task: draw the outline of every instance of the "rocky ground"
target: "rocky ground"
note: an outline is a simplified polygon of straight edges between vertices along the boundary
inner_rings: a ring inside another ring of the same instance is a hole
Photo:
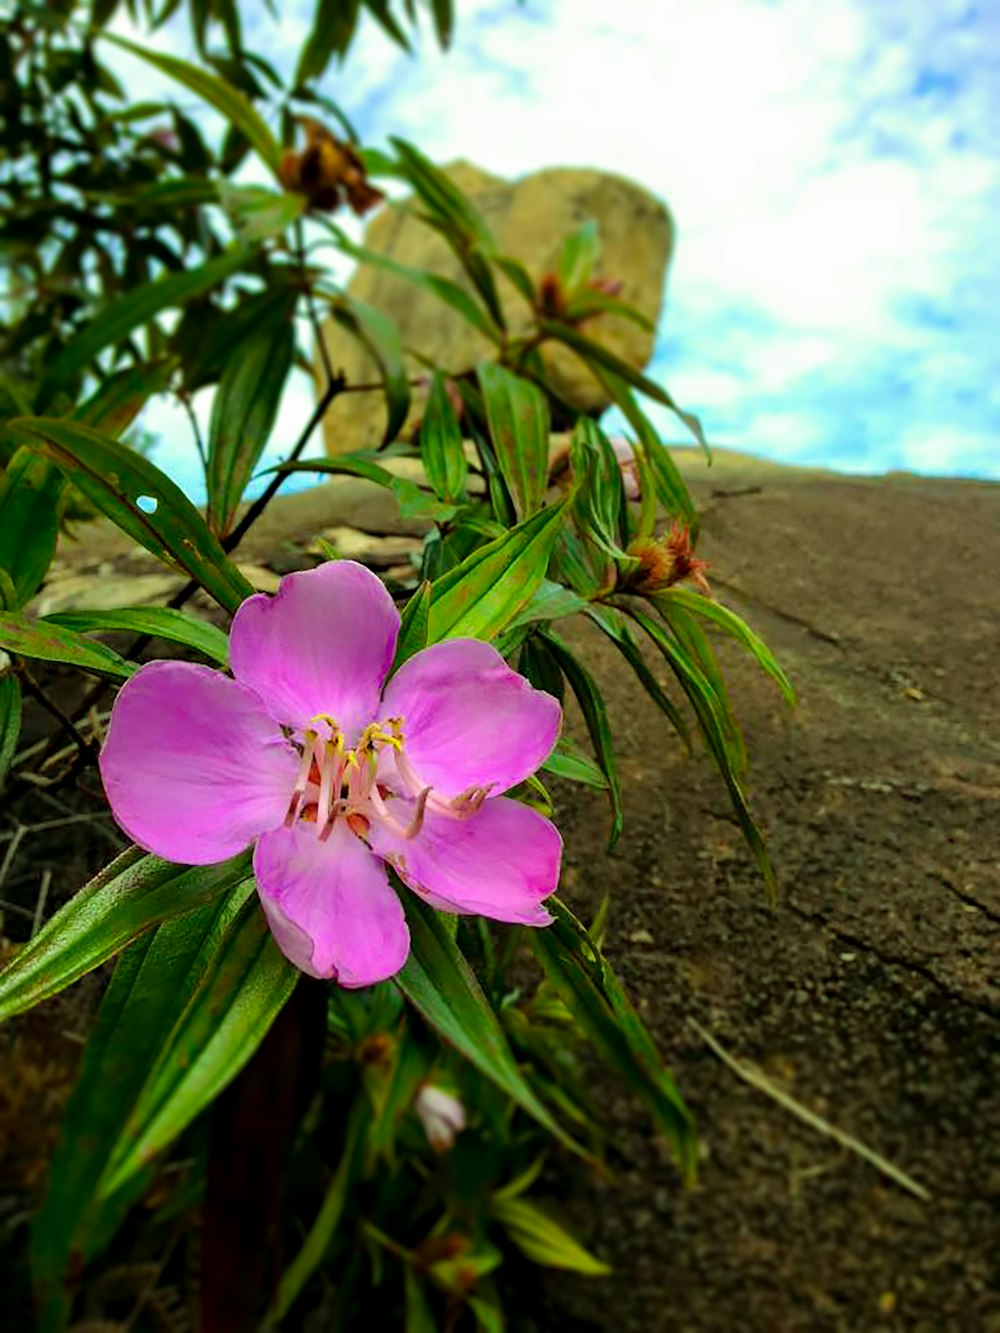
[[[686,466],[706,515],[703,544],[719,594],[766,637],[793,678],[802,701],[791,715],[755,666],[736,652],[723,653],[751,749],[753,805],[768,831],[782,891],[772,912],[713,771],[702,757],[690,760],[604,644],[577,630],[613,707],[625,790],[626,836],[608,857],[601,801],[576,789],[559,792],[567,847],[566,897],[585,914],[611,888],[610,954],[671,1061],[702,1129],[703,1159],[698,1187],[684,1191],[638,1109],[613,1087],[604,1094],[615,1133],[614,1181],[596,1181],[574,1167],[552,1189],[593,1248],[616,1268],[608,1281],[552,1280],[519,1289],[518,1333],[597,1329],[628,1333],[780,1333],[885,1330],[959,1333],[1000,1330],[1000,1102],[996,1096],[1000,999],[1000,702],[995,574],[1000,567],[1000,487],[909,478],[846,479],[724,456],[710,473],[692,457]],[[77,1017],[61,1010],[46,1027],[39,1014],[7,1028],[0,1047],[0,1196],[15,1199],[40,1166],[80,1036]],[[339,543],[360,542],[384,569],[399,563],[406,534],[371,493],[352,482],[293,497],[255,529],[242,554],[265,587],[319,530],[340,529]],[[164,577],[97,527],[47,590],[53,609],[99,592],[118,605],[117,579]],[[924,1202],[828,1135],[808,1126],[719,1058],[708,1038],[814,1113],[888,1159],[930,1194]],[[21,911],[34,911],[49,839],[25,845],[7,884]],[[78,868],[53,861],[52,900],[79,883]]]

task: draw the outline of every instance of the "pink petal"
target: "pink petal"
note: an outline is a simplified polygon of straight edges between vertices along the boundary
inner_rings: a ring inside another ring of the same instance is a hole
[[[407,661],[387,685],[380,717],[400,716],[403,720],[404,756],[422,786],[431,786],[438,795],[454,797],[474,786],[490,786],[495,794],[508,790],[535,771],[553,749],[561,725],[561,709],[557,699],[533,688],[525,678],[509,668],[497,651],[484,642],[468,639],[452,639],[425,649]]]
[[[403,965],[409,953],[409,935],[401,903],[388,882],[385,869],[340,818],[326,843],[318,840],[315,824],[298,821],[291,829],[281,828],[260,837],[253,857],[262,905],[277,943],[288,959],[302,970],[316,977],[335,978],[342,986],[357,987],[370,985],[393,976]]]
[[[503,921],[539,926],[548,925],[552,918],[540,903],[557,889],[563,841],[553,823],[530,808],[506,797],[487,800],[477,814],[462,820],[427,811],[420,834],[407,841],[381,824],[373,823],[370,835],[373,850],[390,863],[407,885],[438,909],[465,914],[477,914]],[[413,803],[391,799],[388,806],[401,822],[408,820]]]
[[[248,598],[238,609],[231,628],[230,657],[235,678],[256,690],[279,722],[302,729],[317,715],[330,714],[346,734],[348,746],[375,716],[382,683],[394,657],[400,617],[383,583],[365,567],[352,561],[336,561],[283,578],[275,597],[259,594]]]
[[[189,864],[212,864],[243,850],[259,833],[279,825],[285,816],[296,779],[299,758],[255,693],[207,666],[175,661],[149,662],[124,684],[116,699],[99,765],[111,809],[123,830],[141,846],[166,859]]]

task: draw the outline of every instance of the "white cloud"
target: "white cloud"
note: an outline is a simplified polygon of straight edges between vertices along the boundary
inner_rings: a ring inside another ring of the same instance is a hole
[[[853,467],[988,470],[1000,422],[995,311],[1000,300],[1000,174],[994,131],[1000,120],[1000,10],[955,0],[916,6],[909,0],[704,0],[696,6],[681,0],[459,0],[454,50],[441,55],[427,31],[416,60],[400,53],[370,21],[343,69],[331,70],[325,88],[355,120],[368,143],[401,133],[438,161],[464,156],[502,174],[517,175],[553,163],[593,165],[632,176],[669,201],[680,236],[656,369],[665,371],[674,392],[703,416],[712,435],[740,447]],[[270,57],[290,60],[309,25],[310,3],[282,4],[279,27],[261,15],[258,34]]]

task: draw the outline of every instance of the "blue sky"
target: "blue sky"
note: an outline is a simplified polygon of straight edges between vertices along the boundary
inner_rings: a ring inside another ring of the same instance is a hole
[[[858,472],[907,471],[1000,478],[1000,153],[1000,6],[922,0],[526,0],[457,0],[458,23],[453,51],[441,55],[428,36],[413,60],[368,26],[343,67],[327,73],[327,89],[348,111],[369,146],[401,133],[439,162],[463,156],[498,174],[516,176],[547,165],[587,165],[629,174],[665,199],[677,222],[678,239],[652,371],[684,406],[699,413],[713,442],[778,459]],[[276,22],[262,8],[249,44],[290,60],[311,23],[312,3],[282,0]],[[165,438],[156,460],[195,487],[181,418],[163,411],[148,424]],[[288,395],[271,452],[281,454],[308,408],[310,389],[304,377]],[[187,55],[188,34],[181,26],[160,35],[157,45]],[[667,438],[680,438],[676,424],[664,419]]]

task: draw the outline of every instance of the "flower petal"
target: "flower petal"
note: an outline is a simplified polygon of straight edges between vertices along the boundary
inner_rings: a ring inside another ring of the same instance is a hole
[[[159,661],[146,664],[124,684],[116,699],[100,760],[102,779],[115,818],[128,835],[146,849],[168,860],[191,864],[212,864],[241,851],[260,833],[281,824],[287,810],[298,770],[298,756],[254,692],[208,666],[176,661]]]
[[[563,841],[553,823],[532,809],[507,797],[487,800],[476,814],[462,820],[427,811],[420,833],[408,841],[381,824],[373,823],[369,834],[373,850],[391,864],[407,885],[435,907],[445,911],[486,916],[496,920],[540,926],[549,924],[552,918],[540,903],[557,889]],[[413,802],[389,800],[389,810],[403,823],[409,820]]]
[[[370,985],[393,976],[403,965],[409,953],[409,935],[401,903],[388,882],[385,869],[340,818],[326,842],[319,842],[315,824],[299,822],[289,829],[281,828],[260,837],[253,858],[262,905],[278,944],[289,960],[302,970],[316,977],[335,978],[342,986],[357,987]]]
[[[336,561],[283,578],[275,597],[259,594],[245,600],[235,614],[230,637],[230,657],[235,678],[257,691],[279,723],[305,728],[316,715],[330,714],[344,731],[348,746],[375,716],[382,683],[393,659],[400,620],[389,593],[375,574],[356,562]]]
[[[422,786],[430,786],[441,796],[454,797],[474,786],[490,786],[496,794],[506,791],[534,772],[553,749],[561,724],[561,709],[557,699],[532,687],[526,679],[510,668],[493,646],[477,640],[453,639],[424,649],[407,661],[387,685],[380,716],[400,716],[403,721],[405,758]]]

